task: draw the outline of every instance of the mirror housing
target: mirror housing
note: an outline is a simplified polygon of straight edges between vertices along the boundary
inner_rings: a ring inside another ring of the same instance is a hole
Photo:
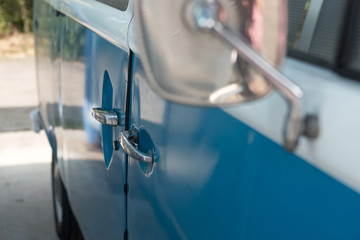
[[[195,19],[196,15],[202,14],[198,5],[213,6],[216,18],[226,23],[242,35],[255,51],[276,67],[280,66],[286,50],[286,29],[287,9],[285,0],[266,1],[256,0],[238,0],[234,1],[214,0],[182,0],[174,1],[154,0],[150,1],[142,0],[134,1],[136,35],[143,64],[150,84],[157,93],[168,100],[191,105],[210,106],[226,105],[258,99],[266,95],[272,90],[272,86],[262,75],[240,56],[236,50],[211,31],[210,33],[200,30]]]

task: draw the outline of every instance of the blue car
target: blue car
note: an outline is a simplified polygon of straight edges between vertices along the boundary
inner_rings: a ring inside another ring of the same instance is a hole
[[[52,187],[55,225],[59,239],[348,239],[360,239],[360,2],[355,0],[175,0],[34,0],[34,27],[39,108],[33,115],[35,130],[45,129],[52,151]]]

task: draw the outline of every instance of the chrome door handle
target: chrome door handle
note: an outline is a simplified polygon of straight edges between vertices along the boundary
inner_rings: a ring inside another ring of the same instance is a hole
[[[112,126],[123,126],[125,123],[125,114],[121,113],[122,112],[118,113],[117,112],[112,110],[110,111],[104,110],[101,108],[92,108],[91,110],[91,114],[95,119],[96,120],[102,124]]]
[[[125,152],[131,157],[136,160],[140,162],[149,163],[153,163],[158,161],[159,157],[159,152],[158,150],[154,145],[152,153],[145,153],[137,149],[137,144],[139,136],[137,135],[139,134],[137,130],[136,129],[132,129],[132,130],[121,132],[120,137],[120,144]]]

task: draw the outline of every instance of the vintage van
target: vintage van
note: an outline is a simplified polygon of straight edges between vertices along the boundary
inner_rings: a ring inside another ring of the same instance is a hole
[[[52,185],[56,229],[60,239],[253,239],[360,239],[360,1],[351,0],[65,0],[34,0],[34,27],[39,98],[39,111],[33,112],[34,130],[45,129],[52,151]]]

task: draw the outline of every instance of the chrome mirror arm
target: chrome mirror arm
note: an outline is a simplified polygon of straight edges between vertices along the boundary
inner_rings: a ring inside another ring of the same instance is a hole
[[[218,22],[213,29],[216,34],[235,49],[242,58],[249,63],[267,79],[275,87],[288,103],[289,107],[288,115],[286,121],[286,125],[284,129],[284,146],[287,151],[293,151],[297,145],[299,136],[301,135],[302,109],[300,100],[304,94],[300,87],[298,86],[282,74],[267,61],[252,49],[246,42],[241,35],[237,35],[236,32]]]
[[[242,36],[219,20],[219,13],[221,10],[215,1],[202,1],[194,6],[193,13],[194,21],[199,30],[205,32],[216,35],[236,50],[241,57],[250,64],[266,78],[280,93],[288,103],[289,107],[289,110],[284,129],[284,148],[291,153],[297,146],[299,137],[304,129],[302,125],[302,108],[300,100],[304,94],[300,87],[298,86],[281,73],[267,61],[256,52],[252,48]]]

